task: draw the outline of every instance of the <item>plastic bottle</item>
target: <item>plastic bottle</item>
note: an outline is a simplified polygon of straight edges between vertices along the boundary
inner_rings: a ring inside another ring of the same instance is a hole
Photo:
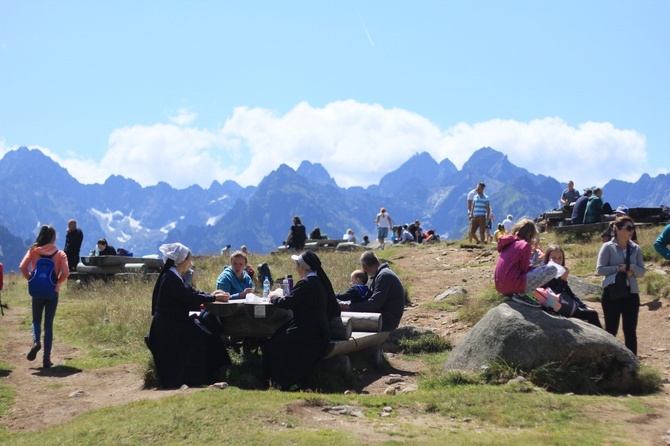
[[[288,296],[290,293],[289,288],[289,284],[288,279],[284,279],[283,281],[282,288],[283,294],[284,296]]]
[[[263,282],[263,298],[267,300],[269,296],[270,290],[270,283],[268,277],[266,276]]]
[[[287,275],[288,286],[288,290],[289,294],[292,292],[293,288],[293,278],[291,274]]]

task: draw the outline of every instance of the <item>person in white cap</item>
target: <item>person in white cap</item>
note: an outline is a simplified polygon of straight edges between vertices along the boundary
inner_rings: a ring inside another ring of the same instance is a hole
[[[163,388],[178,388],[185,384],[189,386],[197,386],[216,382],[221,367],[229,365],[230,361],[220,335],[220,322],[216,316],[203,314],[198,318],[189,317],[189,311],[199,311],[201,304],[215,301],[226,302],[230,296],[227,292],[216,290],[211,294],[197,290],[182,278],[189,270],[192,264],[190,250],[180,242],[161,245],[159,249],[163,255],[164,265],[155,285],[152,296],[152,313],[153,317],[149,334],[145,340],[153,355],[156,371]]]

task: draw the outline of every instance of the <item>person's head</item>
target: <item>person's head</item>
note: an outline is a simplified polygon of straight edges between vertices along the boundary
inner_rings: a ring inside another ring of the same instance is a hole
[[[615,219],[614,224],[614,237],[619,241],[626,241],[631,239],[635,228],[634,224],[634,220],[628,215],[624,215]]]
[[[192,265],[192,256],[189,248],[180,243],[170,243],[159,246],[159,250],[163,255],[163,259],[167,268],[174,266],[178,273],[183,276],[188,272]]]
[[[374,275],[379,267],[380,263],[379,260],[373,251],[365,251],[360,258],[360,262],[363,270],[369,275]]]
[[[230,262],[231,268],[236,276],[241,276],[246,267],[248,263],[248,259],[245,253],[241,251],[234,251],[230,258]]]
[[[363,240],[367,241],[369,240],[369,236],[368,235],[364,235],[363,238]]]
[[[513,216],[510,214],[508,214],[507,217],[507,219],[511,221],[513,220]]]
[[[294,216],[293,219],[293,223],[296,225],[302,225],[301,220],[299,216]]]
[[[584,191],[584,196],[585,194],[588,198],[589,197],[593,194],[593,190],[589,188],[586,188]]]
[[[246,245],[242,245],[241,248],[241,252],[246,254],[247,253],[247,249]]]
[[[550,244],[545,251],[544,264],[546,264],[550,261],[553,261],[561,266],[565,266],[565,254],[562,248],[557,244]]]
[[[350,277],[352,286],[353,285],[363,285],[367,284],[368,278],[368,276],[366,272],[361,269],[357,269],[352,272]]]
[[[386,208],[382,207],[380,210],[381,215],[382,214],[385,214],[386,212]]]
[[[347,234],[352,235],[354,235],[354,231],[352,229],[348,229],[347,232]]]
[[[504,230],[504,225],[503,223],[499,223],[497,226],[497,229],[500,231],[504,231],[505,229]]]
[[[73,231],[77,229],[77,224],[76,220],[72,219],[71,218],[68,222],[68,231]]]
[[[568,188],[571,192],[574,188],[574,183],[571,179],[568,183]]]
[[[98,240],[97,243],[98,250],[102,251],[107,248],[108,244],[105,238],[102,238]]]
[[[405,224],[402,226],[403,230],[407,230],[408,229],[408,225],[406,224]]]
[[[420,222],[419,220],[415,220],[415,221],[414,223],[416,227],[419,227],[420,226]]]
[[[481,182],[477,185],[476,189],[478,193],[478,194],[482,195],[486,186],[483,182]]]
[[[524,218],[517,222],[512,229],[512,234],[515,235],[521,239],[527,241],[528,243],[532,243],[538,232],[534,222],[531,219]]]
[[[321,268],[321,262],[318,256],[313,252],[308,250],[304,252],[299,255],[292,255],[291,257],[296,263],[296,271],[298,275],[301,279],[307,276],[311,272],[317,273]]]
[[[623,205],[619,206],[618,206],[615,211],[616,217],[621,217],[625,215],[629,215],[629,210],[627,206]]]
[[[54,243],[56,240],[56,233],[55,229],[51,226],[47,225],[43,225],[40,229],[35,242],[33,246],[44,246],[48,244]]]
[[[593,194],[594,194],[599,197],[603,196],[602,195],[602,189],[598,187],[597,187],[593,189]]]

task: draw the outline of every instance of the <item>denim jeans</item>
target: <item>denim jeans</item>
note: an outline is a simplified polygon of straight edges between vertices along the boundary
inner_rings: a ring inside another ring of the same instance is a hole
[[[44,359],[50,359],[50,355],[52,347],[53,337],[53,323],[58,303],[58,293],[55,293],[55,297],[48,299],[32,297],[32,309],[33,317],[32,326],[34,343],[39,343],[41,336],[41,327],[42,315],[44,312],[44,343],[43,347]]]

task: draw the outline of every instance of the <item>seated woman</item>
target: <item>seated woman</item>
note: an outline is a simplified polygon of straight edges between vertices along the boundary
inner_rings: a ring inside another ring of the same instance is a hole
[[[95,256],[112,255],[117,255],[117,252],[114,248],[114,247],[108,244],[105,238],[102,238],[98,240],[97,245],[97,249],[96,249],[94,254]]]
[[[244,299],[248,293],[253,293],[254,282],[247,271],[248,261],[247,256],[241,251],[235,251],[230,258],[230,266],[226,266],[217,279],[216,288],[223,291],[230,293],[230,299]]]
[[[429,229],[424,235],[424,240],[423,238],[422,244],[427,244],[432,243],[439,242],[439,235],[436,234],[434,229]]]
[[[553,305],[555,311],[562,316],[578,318],[598,327],[602,328],[597,311],[589,307],[578,297],[574,293],[571,289],[567,281],[569,270],[565,265],[565,255],[563,249],[558,245],[550,245],[545,252],[544,261],[545,265],[552,261],[564,267],[566,272],[561,276],[552,279],[543,286],[552,290],[555,294],[560,295],[560,300],[559,305]]]
[[[296,261],[296,271],[299,279],[289,296],[284,296],[274,290],[270,295],[272,304],[281,308],[293,310],[293,319],[282,327],[262,346],[264,378],[283,390],[306,387],[316,364],[326,353],[330,343],[329,326],[329,319],[340,315],[340,308],[335,297],[331,282],[321,266],[321,261],[315,253],[307,251],[299,255],[292,255],[291,258]]]
[[[152,298],[152,313],[153,317],[149,334],[146,341],[154,359],[156,372],[163,388],[176,388],[185,384],[189,386],[198,386],[215,382],[222,366],[229,365],[230,361],[220,335],[220,323],[215,316],[194,318],[189,316],[189,311],[200,311],[200,305],[206,302],[226,301],[230,298],[228,293],[218,290],[211,294],[199,291],[184,282],[183,275],[191,268],[191,254],[188,248],[179,243],[163,244],[159,249],[164,255],[164,266],[154,287]]]

